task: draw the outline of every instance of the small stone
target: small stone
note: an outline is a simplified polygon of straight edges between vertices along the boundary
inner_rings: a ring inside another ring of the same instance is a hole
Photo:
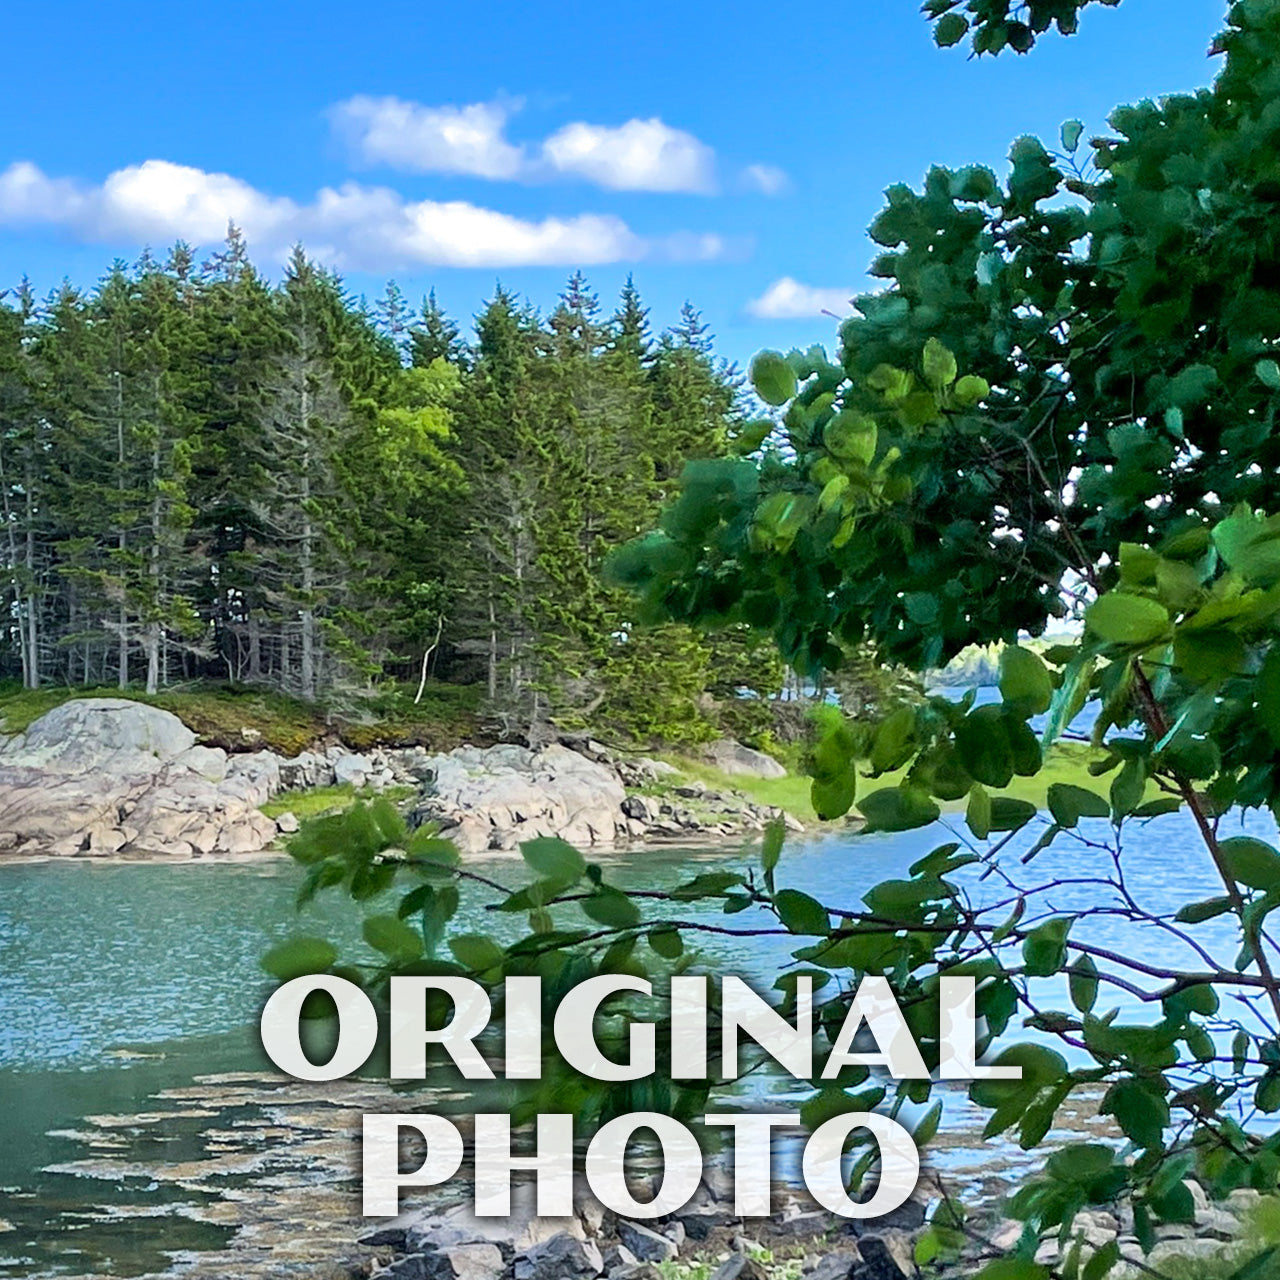
[[[378,1228],[359,1237],[357,1243],[364,1247],[373,1248],[384,1246],[389,1246],[398,1251],[403,1251],[406,1247],[406,1228],[402,1225]]]
[[[394,1260],[388,1267],[377,1273],[378,1280],[431,1280],[431,1274],[427,1269],[427,1254],[415,1253]]]
[[[1262,1198],[1260,1192],[1252,1188],[1239,1188],[1229,1193],[1225,1201],[1226,1208],[1234,1213],[1243,1213],[1255,1207]]]
[[[808,1280],[849,1280],[855,1267],[862,1261],[860,1254],[852,1251],[840,1251],[822,1258],[808,1274]]]
[[[603,1270],[603,1259],[598,1248],[593,1242],[580,1240],[566,1232],[560,1232],[515,1257],[514,1280],[572,1280],[576,1277],[595,1277]]]
[[[620,1242],[642,1262],[664,1262],[676,1258],[679,1252],[677,1244],[665,1236],[641,1224],[628,1220],[620,1219],[617,1224],[617,1231]]]
[[[1208,1210],[1211,1206],[1208,1195],[1199,1182],[1193,1179],[1186,1179],[1183,1184],[1191,1195],[1196,1213]]]
[[[764,1270],[755,1260],[743,1253],[737,1253],[722,1263],[712,1275],[711,1280],[769,1280]]]
[[[287,811],[280,814],[276,819],[277,830],[283,834],[292,834],[298,832],[300,825],[299,820],[294,813]]]
[[[505,1269],[505,1261],[501,1251],[496,1245],[485,1242],[474,1242],[452,1245],[425,1255],[428,1280],[499,1280]]]

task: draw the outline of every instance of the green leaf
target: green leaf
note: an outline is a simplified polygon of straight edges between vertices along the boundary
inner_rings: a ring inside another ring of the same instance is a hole
[[[823,821],[831,821],[846,815],[856,799],[856,773],[851,765],[842,772],[834,775],[814,778],[811,787],[811,803],[819,819]]]
[[[1258,361],[1255,367],[1258,378],[1269,388],[1273,390],[1280,390],[1280,364],[1270,359],[1263,359]]]
[[[1069,985],[1072,1002],[1076,1009],[1083,1013],[1091,1012],[1096,1002],[1099,990],[1098,970],[1092,958],[1086,954],[1078,957],[1069,970]]]
[[[1063,123],[1060,132],[1060,138],[1063,149],[1067,154],[1074,154],[1078,148],[1083,131],[1083,123],[1076,118]]]
[[[1220,842],[1219,848],[1224,865],[1235,881],[1248,887],[1265,891],[1280,889],[1280,854],[1269,844],[1251,837],[1233,837]]]
[[[387,956],[390,961],[398,963],[411,962],[422,955],[424,947],[422,935],[397,916],[386,914],[368,917],[363,921],[362,934],[368,945]]]
[[[448,941],[448,947],[460,964],[475,973],[482,973],[501,966],[505,957],[503,950],[493,939],[485,935],[470,934],[451,937]]]
[[[958,372],[957,362],[953,353],[935,338],[931,337],[926,343],[923,354],[923,369],[926,381],[934,390],[942,390],[952,385],[956,380]]]
[[[543,878],[571,884],[577,881],[586,871],[585,860],[580,852],[566,841],[553,837],[541,837],[521,843],[520,850],[526,863]]]
[[[784,405],[795,397],[797,389],[797,377],[791,365],[778,351],[766,350],[758,353],[752,360],[750,366],[750,379],[756,392],[765,403],[775,407]]]
[[[954,729],[955,748],[963,766],[974,780],[995,789],[1003,789],[1011,782],[1015,770],[1014,751],[1002,706],[988,705],[972,710]]]
[[[992,799],[990,825],[992,832],[1009,832],[1019,830],[1035,818],[1037,811],[1036,806],[1030,802],[1004,796],[999,796]]]
[[[789,931],[796,934],[827,935],[830,931],[830,920],[826,909],[815,899],[799,890],[783,889],[774,896],[773,902],[780,920]]]
[[[1113,820],[1117,821],[1133,813],[1140,805],[1145,794],[1146,776],[1142,761],[1136,758],[1127,761],[1112,782],[1109,793]]]
[[[992,829],[992,800],[986,789],[979,784],[974,784],[970,791],[966,813],[966,822],[972,834],[979,840],[987,840]]]
[[[1029,649],[1014,645],[1005,647],[1000,658],[999,686],[1002,698],[1007,703],[1017,704],[1019,711],[1035,716],[1048,710],[1053,696],[1053,682],[1047,667],[1041,658]]]
[[[1280,749],[1280,645],[1275,645],[1269,650],[1255,681],[1255,694],[1259,720],[1274,745]]]
[[[867,796],[860,802],[859,808],[865,819],[867,832],[899,832],[926,826],[938,819],[941,810],[923,790],[912,787],[883,788]]]
[[[942,1103],[939,1099],[918,1121],[912,1133],[912,1137],[917,1147],[922,1147],[928,1144],[937,1134],[942,1114]]]
[[[1037,977],[1048,977],[1060,972],[1065,965],[1067,954],[1066,942],[1073,920],[1069,917],[1056,917],[1031,930],[1024,940],[1022,950],[1025,969],[1028,976]]]
[[[969,29],[969,22],[964,15],[957,13],[948,13],[941,17],[934,28],[934,39],[938,47],[945,48],[952,47],[964,39]]]
[[[609,928],[625,929],[633,927],[640,922],[641,914],[634,902],[624,893],[612,887],[602,886],[590,896],[582,900],[581,907],[588,917]]]
[[[1149,1150],[1162,1146],[1164,1131],[1170,1120],[1169,1106],[1163,1094],[1141,1079],[1123,1079],[1110,1087],[1100,1107],[1101,1113],[1113,1115],[1121,1129],[1137,1146]]]
[[[646,936],[647,942],[654,952],[665,959],[672,960],[679,959],[683,952],[683,942],[679,929],[673,926],[664,926],[650,930]]]
[[[786,827],[782,819],[773,819],[766,825],[761,855],[762,868],[766,875],[770,874],[778,865],[784,844]]]
[[[962,408],[972,408],[988,397],[992,391],[986,379],[975,375],[965,375],[956,382],[953,392],[956,401]]]
[[[1175,921],[1181,923],[1198,924],[1222,915],[1232,910],[1233,904],[1229,897],[1220,896],[1197,903],[1185,905],[1175,913]]]
[[[327,972],[336,960],[338,952],[327,940],[310,936],[299,936],[280,943],[270,949],[262,958],[260,962],[263,969],[282,982],[291,980],[297,977]]]
[[[1106,642],[1127,645],[1146,645],[1166,634],[1169,628],[1170,620],[1167,610],[1156,601],[1145,597],[1112,592],[1099,598],[1087,609],[1085,617],[1087,626],[1100,639]]]
[[[1064,783],[1052,783],[1048,789],[1047,802],[1050,811],[1057,825],[1070,829],[1076,827],[1081,817],[1105,818],[1110,816],[1111,810],[1109,803],[1101,797],[1081,787]]]
[[[973,1276],[973,1280],[1050,1280],[1051,1274],[1048,1268],[1029,1260],[1009,1257],[996,1260],[989,1263]]]

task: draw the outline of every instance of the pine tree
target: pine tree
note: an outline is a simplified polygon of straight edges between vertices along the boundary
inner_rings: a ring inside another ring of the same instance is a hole
[[[420,320],[409,328],[410,359],[413,367],[427,368],[438,359],[464,368],[469,356],[465,343],[461,340],[459,328],[438,305],[433,288],[424,300]]]

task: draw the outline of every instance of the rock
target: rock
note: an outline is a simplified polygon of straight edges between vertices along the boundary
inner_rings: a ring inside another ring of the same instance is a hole
[[[1147,1266],[1158,1271],[1162,1270],[1166,1264],[1174,1260],[1186,1259],[1212,1262],[1223,1257],[1224,1247],[1222,1243],[1216,1241],[1199,1239],[1180,1241],[1172,1241],[1157,1243],[1145,1261]]]
[[[674,1241],[644,1225],[629,1220],[619,1219],[616,1228],[619,1240],[640,1261],[657,1263],[671,1260],[678,1256],[678,1246]]]
[[[389,1246],[398,1251],[403,1251],[406,1246],[406,1231],[404,1226],[389,1225],[385,1227],[378,1228],[359,1237],[357,1243],[364,1247],[373,1248]]]
[[[350,785],[358,789],[363,788],[371,775],[375,772],[372,762],[368,757],[356,754],[345,754],[338,757],[333,764],[334,777],[336,785]]]
[[[859,1238],[858,1245],[861,1260],[850,1273],[850,1280],[904,1280],[916,1276],[917,1271],[914,1260],[914,1252],[910,1237],[904,1233],[894,1233],[879,1235],[866,1235]]]
[[[767,1274],[758,1262],[743,1253],[736,1253],[720,1265],[712,1275],[711,1280],[768,1280]]]
[[[786,776],[786,769],[769,755],[747,747],[731,739],[723,739],[709,745],[707,749],[707,756],[717,768],[726,774],[753,776],[764,778],[781,778]]]
[[[223,750],[196,746],[194,734],[169,712],[125,699],[75,699],[54,709],[0,748],[0,830],[9,834],[8,853],[68,855],[149,854],[178,859],[213,853],[252,853],[267,847],[278,835],[277,825],[258,810],[280,787],[280,760],[269,751],[229,757]]]
[[[482,750],[470,746],[426,759],[435,781],[410,817],[415,824],[436,820],[464,852],[479,853],[491,848],[513,847],[522,841],[541,836],[556,836],[582,846],[613,844],[620,829],[625,833],[627,819],[622,808],[626,795],[618,776],[608,767],[557,744],[535,752],[509,743]]]
[[[580,1240],[566,1232],[560,1232],[516,1256],[514,1264],[514,1280],[572,1280],[576,1277],[595,1277],[603,1270],[603,1260],[599,1250],[593,1242]]]
[[[427,1254],[415,1253],[395,1259],[389,1266],[377,1273],[379,1280],[430,1280],[430,1274],[427,1268]]]
[[[505,1270],[506,1263],[502,1253],[496,1245],[486,1242],[471,1242],[451,1245],[425,1254],[426,1280],[499,1280]]]
[[[1244,1213],[1256,1207],[1262,1197],[1260,1192],[1252,1188],[1239,1188],[1229,1193],[1225,1201],[1226,1208],[1233,1213]]]
[[[1216,1208],[1210,1208],[1196,1212],[1196,1230],[1200,1236],[1226,1241],[1231,1240],[1240,1235],[1243,1229],[1240,1222],[1232,1213]]]
[[[854,1268],[862,1261],[860,1253],[845,1250],[837,1252],[822,1258],[814,1268],[807,1273],[807,1280],[849,1280]]]
[[[293,812],[287,811],[280,814],[276,819],[277,830],[283,834],[292,834],[297,832],[300,827],[299,820]]]

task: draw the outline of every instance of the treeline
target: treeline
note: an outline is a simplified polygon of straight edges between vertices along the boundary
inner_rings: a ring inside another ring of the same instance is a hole
[[[606,725],[641,738],[689,736],[707,690],[775,689],[778,666],[733,636],[711,642],[675,625],[641,633],[632,627],[626,597],[604,585],[599,570],[608,550],[648,529],[686,461],[721,454],[740,423],[738,375],[714,356],[699,314],[687,304],[677,324],[656,336],[630,280],[610,315],[576,274],[547,319],[500,286],[466,338],[430,296],[416,312],[393,284],[374,307],[349,297],[340,278],[296,250],[275,287],[255,269],[234,227],[223,249],[201,265],[187,246],[112,269],[90,293],[65,285],[40,303],[25,284],[0,303],[0,673],[26,685],[144,686],[149,691],[196,679],[232,680],[331,704],[354,701],[394,681],[411,688],[428,674],[482,683],[488,704],[510,732]]]

